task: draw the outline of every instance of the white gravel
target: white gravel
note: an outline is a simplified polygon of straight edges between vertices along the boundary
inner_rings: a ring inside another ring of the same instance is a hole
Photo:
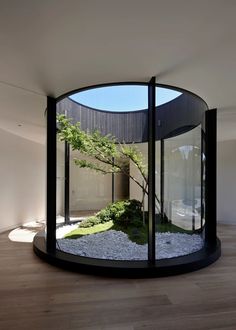
[[[78,223],[75,224],[67,225],[62,226],[57,228],[56,233],[56,238],[59,239],[63,238],[66,234],[78,228]]]
[[[57,235],[57,248],[63,251],[71,254],[93,258],[109,259],[114,260],[147,260],[147,244],[143,245],[139,245],[129,240],[128,235],[120,231],[110,230],[105,232],[87,235],[77,239],[68,239],[58,238],[62,235]],[[203,240],[200,235],[194,234],[193,235],[178,233],[171,233],[168,232],[164,233],[156,233],[156,258],[158,259],[169,258],[186,255],[200,250],[203,246]],[[73,229],[71,225],[71,230]]]

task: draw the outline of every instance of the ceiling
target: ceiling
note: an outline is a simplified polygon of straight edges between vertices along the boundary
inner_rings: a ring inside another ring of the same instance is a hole
[[[38,142],[45,141],[45,121],[43,116],[46,105],[46,95],[58,96],[71,90],[94,84],[124,81],[147,81],[155,74],[158,82],[185,88],[201,96],[211,108],[217,107],[219,111],[218,130],[220,140],[236,139],[236,97],[235,93],[236,79],[236,0],[119,0],[42,0],[38,1],[26,0],[1,0],[0,23],[0,127],[13,133]]]

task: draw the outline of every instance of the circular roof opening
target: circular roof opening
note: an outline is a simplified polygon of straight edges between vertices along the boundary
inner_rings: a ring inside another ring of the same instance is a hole
[[[117,112],[123,112],[143,110],[148,108],[148,87],[145,85],[134,85],[130,84],[128,85],[117,85],[101,87],[97,87],[78,92],[70,96],[70,99],[84,106],[95,109],[99,110]],[[173,100],[182,94],[182,93],[172,89],[161,87],[156,87],[156,106],[162,105]]]

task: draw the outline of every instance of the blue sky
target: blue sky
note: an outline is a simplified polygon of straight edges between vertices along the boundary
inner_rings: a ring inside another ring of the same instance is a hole
[[[90,107],[102,110],[111,111],[132,111],[144,109],[148,108],[148,91],[147,86],[133,85],[121,85],[117,86],[112,86],[96,88],[84,91],[70,96],[70,98],[80,103]],[[157,86],[156,93],[156,105],[160,105],[170,101],[175,98],[182,94],[174,90],[158,87]]]

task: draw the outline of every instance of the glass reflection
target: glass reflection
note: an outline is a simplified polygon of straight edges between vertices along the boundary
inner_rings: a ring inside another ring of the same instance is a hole
[[[165,212],[167,213],[173,224],[187,230],[195,231],[201,228],[201,127],[199,126],[194,129],[184,134],[165,140],[165,198],[164,196]]]

